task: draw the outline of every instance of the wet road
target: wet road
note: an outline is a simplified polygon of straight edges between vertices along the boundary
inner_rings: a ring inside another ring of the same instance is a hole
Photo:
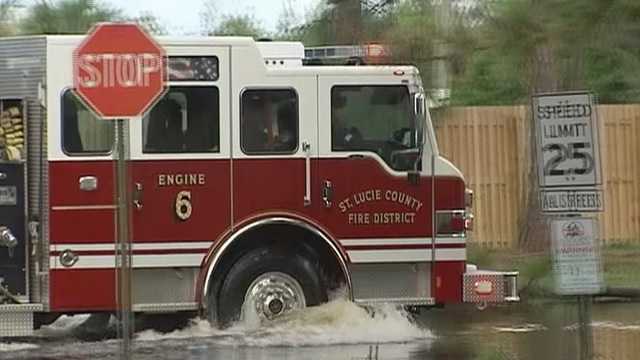
[[[527,306],[521,305],[487,309],[481,312],[469,306],[452,307],[427,311],[412,319],[403,312],[390,308],[378,308],[372,316],[362,309],[344,301],[335,301],[320,307],[313,308],[267,327],[258,328],[250,324],[238,324],[224,331],[212,329],[206,321],[194,320],[187,328],[164,334],[149,330],[137,333],[134,342],[134,359],[233,359],[348,359],[517,359],[530,360],[577,359],[578,348],[575,307],[570,304]],[[62,318],[55,323],[38,331],[36,336],[16,342],[0,341],[0,359],[117,359],[118,340],[83,342],[71,337],[71,330],[83,320],[82,316]],[[594,350],[597,359],[634,360],[640,358],[640,304],[595,304],[593,316]]]

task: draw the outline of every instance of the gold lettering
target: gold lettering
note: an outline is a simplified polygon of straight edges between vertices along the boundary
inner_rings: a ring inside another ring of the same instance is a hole
[[[404,205],[408,207],[413,207],[411,206],[413,199],[414,201],[414,198],[408,195],[407,195],[405,199],[404,200]]]
[[[206,185],[206,175],[201,173],[185,173],[183,174],[159,174],[157,177],[157,184],[161,187],[168,186],[199,185]]]
[[[374,194],[373,190],[369,190],[365,192],[365,197],[367,201],[373,201],[374,199]]]

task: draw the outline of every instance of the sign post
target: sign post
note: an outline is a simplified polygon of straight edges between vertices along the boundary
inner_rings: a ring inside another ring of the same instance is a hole
[[[130,352],[130,342],[133,335],[134,321],[132,307],[132,283],[131,279],[132,253],[130,216],[129,205],[131,201],[130,190],[128,186],[130,176],[128,164],[129,156],[128,146],[129,138],[125,128],[126,124],[126,119],[116,119],[115,124],[116,144],[115,160],[116,194],[115,198],[117,206],[117,210],[115,222],[117,231],[116,260],[117,275],[116,280],[116,290],[119,315],[119,326],[118,331],[122,341],[121,354],[123,358],[128,359]]]
[[[554,275],[556,282],[556,292],[562,295],[576,295],[578,302],[578,313],[580,328],[581,350],[581,359],[592,359],[592,350],[591,316],[590,309],[593,295],[600,293],[604,287],[602,277],[598,237],[598,226],[596,218],[583,216],[583,214],[603,211],[603,203],[601,187],[600,157],[596,110],[592,94],[588,92],[568,92],[534,95],[533,100],[533,112],[537,125],[538,160],[540,197],[543,213],[552,214],[550,225]]]
[[[116,290],[120,321],[119,332],[122,338],[121,354],[122,358],[129,358],[133,332],[132,289],[132,252],[130,219],[131,193],[128,163],[129,155],[129,143],[126,120],[142,116],[165,91],[167,73],[164,50],[136,24],[128,23],[102,23],[95,26],[81,44],[75,49],[73,59],[74,88],[77,95],[101,118],[115,120],[116,133],[115,170],[116,190],[114,198],[117,205],[117,213],[115,219],[117,234],[115,250],[117,272],[116,281]]]

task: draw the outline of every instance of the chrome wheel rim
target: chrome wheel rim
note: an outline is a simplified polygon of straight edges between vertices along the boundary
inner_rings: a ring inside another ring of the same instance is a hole
[[[289,275],[281,272],[269,272],[261,275],[252,282],[245,295],[244,304],[243,308],[246,309],[247,306],[256,313],[261,320],[272,320],[283,315],[306,307],[306,302],[303,290],[298,281]]]

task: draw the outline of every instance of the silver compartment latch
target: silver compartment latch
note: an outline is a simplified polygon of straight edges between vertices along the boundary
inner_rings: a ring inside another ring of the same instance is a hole
[[[143,191],[143,187],[142,183],[137,182],[134,184],[133,203],[135,207],[138,211],[142,210],[143,206],[143,201],[142,197]]]
[[[17,238],[14,236],[9,228],[5,226],[0,226],[0,245],[8,248],[9,257],[13,257],[14,249],[17,246],[18,242]]]
[[[327,180],[325,180],[323,185],[322,192],[322,198],[325,204],[325,208],[329,208],[332,206],[333,192],[333,186],[331,181]]]

